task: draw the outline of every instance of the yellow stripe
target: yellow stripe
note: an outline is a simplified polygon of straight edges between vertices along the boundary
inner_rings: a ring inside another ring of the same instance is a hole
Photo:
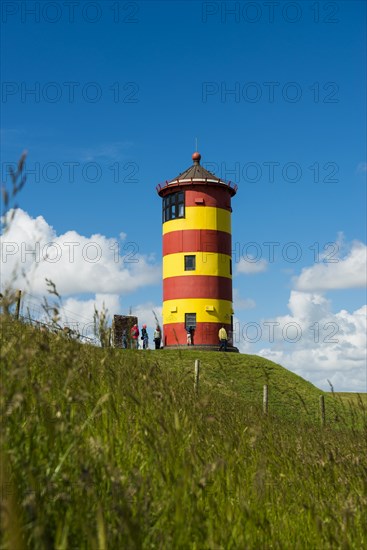
[[[205,206],[193,206],[185,208],[185,218],[181,218],[163,223],[163,234],[180,230],[203,229],[223,231],[231,234],[231,213],[227,210],[220,208]]]
[[[206,323],[230,323],[233,312],[231,301],[210,299],[179,299],[177,300],[168,300],[163,302],[163,308],[162,312],[163,320],[163,324],[176,323],[185,323],[185,313],[196,313],[196,319],[197,323],[205,322]]]
[[[192,253],[180,253],[170,254],[163,257],[163,278],[179,276],[211,275],[231,278],[230,269],[230,263],[231,257],[227,255],[213,252],[194,252]],[[185,271],[185,255],[195,255],[196,259],[196,270]]]

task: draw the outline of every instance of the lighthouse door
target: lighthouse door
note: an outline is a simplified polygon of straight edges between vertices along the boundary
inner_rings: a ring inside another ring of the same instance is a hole
[[[197,328],[196,327],[196,313],[186,313],[185,316],[185,326],[186,330],[188,330],[190,326],[193,329]]]
[[[196,324],[196,313],[186,313],[185,316],[185,327],[187,334],[187,341],[188,345],[192,345],[194,344]]]

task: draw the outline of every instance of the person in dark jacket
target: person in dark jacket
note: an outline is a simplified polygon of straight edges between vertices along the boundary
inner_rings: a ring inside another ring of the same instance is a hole
[[[141,334],[142,334],[141,338],[143,341],[143,349],[148,349],[148,340],[147,325],[144,324],[142,328],[142,330]]]
[[[127,332],[126,327],[124,330],[123,328],[122,337],[122,348],[125,349],[127,348]]]

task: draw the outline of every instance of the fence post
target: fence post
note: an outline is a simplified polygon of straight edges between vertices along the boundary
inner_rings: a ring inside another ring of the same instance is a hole
[[[23,291],[19,290],[17,292],[16,298],[16,302],[15,319],[17,320],[19,319],[20,311],[21,296],[22,292]]]
[[[195,360],[195,368],[194,385],[194,389],[197,394],[199,390],[199,384],[200,366],[200,362],[197,358],[197,360]]]
[[[268,413],[268,386],[266,383],[263,387],[263,411],[264,415],[267,415]]]
[[[324,396],[322,395],[320,395],[319,400],[320,413],[321,419],[321,424],[323,428],[325,425],[326,420],[325,409],[325,403]]]

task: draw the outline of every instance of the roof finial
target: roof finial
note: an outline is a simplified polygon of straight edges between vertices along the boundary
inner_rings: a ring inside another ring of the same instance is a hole
[[[194,164],[200,164],[201,156],[199,152],[197,152],[197,137],[196,139],[196,152],[194,152],[192,156],[192,160],[194,161]]]
[[[198,154],[198,139],[196,136],[195,141],[195,151],[192,156],[192,161],[193,159],[195,165],[200,164],[201,156],[199,152]]]

